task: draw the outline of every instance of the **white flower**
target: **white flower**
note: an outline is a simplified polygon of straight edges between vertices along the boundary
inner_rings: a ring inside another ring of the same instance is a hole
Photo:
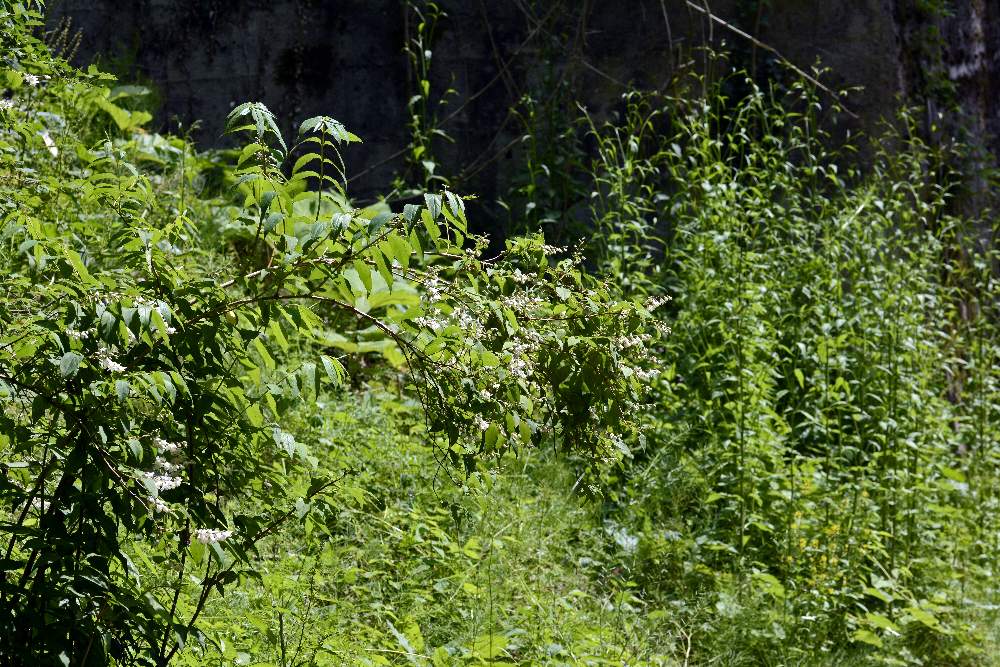
[[[58,157],[59,151],[54,141],[46,130],[39,133],[47,149],[53,157]]]
[[[176,451],[182,447],[178,444],[169,442],[158,436],[155,436],[153,442],[154,446],[161,452],[171,453]]]
[[[127,369],[124,366],[111,359],[110,357],[104,356],[99,359],[99,362],[102,367],[111,372],[123,372]]]
[[[519,268],[515,270],[511,277],[516,283],[520,284],[524,284],[531,281],[531,277],[522,273]]]
[[[69,328],[64,331],[68,337],[78,340],[85,339],[89,338],[89,332],[84,330],[85,331],[80,331]]]
[[[0,110],[8,110],[14,108],[14,101],[9,98],[0,98]]]
[[[176,328],[171,326],[166,327],[166,332],[168,335],[176,333]]]
[[[150,500],[152,502],[154,511],[157,513],[170,513],[171,511],[169,505],[159,497],[151,497]]]
[[[637,378],[642,381],[649,381],[655,378],[659,375],[659,371],[654,369],[648,371],[640,368],[636,368],[634,372]]]
[[[416,325],[436,331],[446,326],[445,322],[426,316],[422,316],[412,320]]]
[[[24,73],[23,76],[23,81],[29,86],[34,87],[38,86],[41,80],[39,76],[28,73]]]
[[[520,358],[515,358],[511,360],[509,368],[511,374],[516,377],[527,380],[532,373],[532,370],[527,360]]]
[[[158,492],[170,490],[179,487],[183,480],[181,478],[168,475],[158,475],[153,472],[145,472],[144,475],[147,479],[151,480]]]
[[[171,462],[159,456],[157,456],[155,460],[155,464],[157,468],[165,473],[172,473],[180,470],[183,466]]]
[[[648,298],[644,304],[647,310],[652,311],[668,302],[672,300],[672,297],[664,295],[665,296],[655,296]]]
[[[474,422],[477,427],[482,431],[486,431],[490,426],[489,422],[484,419],[481,415],[475,415]]]
[[[442,291],[441,285],[442,281],[436,276],[428,280],[425,284],[427,291],[427,296],[430,301],[436,301],[440,298]]]
[[[234,532],[230,530],[202,529],[197,529],[195,532],[195,538],[200,542],[204,544],[219,543],[229,538]]]
[[[123,372],[127,369],[122,365],[116,362],[111,356],[110,352],[107,348],[102,346],[97,353],[99,365],[106,370],[113,372]]]

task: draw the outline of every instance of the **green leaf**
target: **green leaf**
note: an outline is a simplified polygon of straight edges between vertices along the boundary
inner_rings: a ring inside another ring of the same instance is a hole
[[[394,281],[394,277],[385,258],[384,258],[380,248],[376,248],[372,255],[379,273],[385,281],[387,285],[391,287]],[[391,258],[388,259],[391,263]]]
[[[78,353],[70,351],[64,354],[59,361],[60,374],[65,378],[73,377],[78,371],[80,364],[84,357]]]
[[[416,219],[417,216],[420,210],[420,206],[413,204],[406,204],[403,209],[403,216],[405,220],[409,223],[413,223]]]
[[[335,387],[339,387],[346,379],[346,371],[343,366],[338,360],[325,355],[321,355],[321,361],[328,377]]]
[[[210,542],[208,546],[212,555],[215,559],[220,567],[225,567],[228,561],[228,559],[220,544],[215,542]]]
[[[933,613],[919,607],[907,607],[904,611],[909,614],[909,616],[926,626],[933,629],[940,629],[940,622]]]
[[[311,385],[316,396],[319,396],[321,389],[321,377],[317,365],[313,362],[304,362],[300,371],[303,379],[303,387]]]
[[[852,640],[866,643],[879,648],[883,647],[883,642],[881,638],[869,630],[865,629],[857,629],[852,636]]]
[[[254,427],[259,428],[263,426],[264,422],[263,415],[259,407],[255,404],[252,404],[246,410],[247,418]]]
[[[894,597],[885,591],[875,588],[866,586],[863,590],[867,594],[877,598],[881,600],[886,603],[890,603],[894,601]]]
[[[417,660],[418,652],[406,635],[397,630],[391,621],[386,620],[390,631],[397,640],[409,662],[417,667],[422,667],[421,662]]]
[[[383,212],[373,217],[370,222],[368,228],[368,233],[370,236],[374,236],[385,226],[388,221],[392,219],[393,215],[391,212]]]
[[[408,268],[410,257],[412,253],[412,249],[405,239],[404,239],[394,232],[388,236],[389,244],[396,259],[404,269]]]
[[[441,214],[442,208],[442,199],[440,195],[426,193],[424,196],[425,202],[432,221],[436,221]]]
[[[64,248],[64,254],[73,268],[83,281],[86,284],[91,284],[96,282],[83,263],[79,254],[75,251],[69,248]]]
[[[276,363],[266,347],[259,337],[254,339],[253,343],[264,364],[267,369],[272,370],[276,369]]]
[[[372,292],[372,276],[370,268],[361,258],[354,261],[353,265],[359,277],[367,292]]]
[[[476,638],[471,647],[472,654],[475,658],[492,661],[502,655],[508,644],[508,638],[504,635],[492,633],[482,635]]]
[[[941,472],[946,478],[959,483],[964,483],[967,481],[964,473],[957,469],[949,467],[943,464],[939,464],[939,468]]]
[[[280,326],[278,319],[272,319],[269,328],[270,335],[278,344],[282,350],[288,350],[289,344]]]
[[[278,427],[274,427],[272,434],[272,438],[277,445],[290,456],[295,455],[297,443],[293,435],[285,431]]]
[[[423,209],[421,212],[421,219],[426,230],[431,239],[434,240],[438,239],[441,235],[440,229],[427,209]]]
[[[883,615],[876,613],[868,613],[865,617],[866,621],[872,625],[899,634],[900,630],[899,626]]]

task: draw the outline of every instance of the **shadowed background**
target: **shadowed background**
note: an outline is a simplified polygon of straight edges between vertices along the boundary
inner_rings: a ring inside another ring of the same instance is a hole
[[[996,153],[1000,131],[1000,1],[962,0],[934,10],[933,3],[903,0],[633,0],[622,1],[443,0],[438,3],[447,16],[438,23],[431,63],[432,99],[454,90],[437,112],[443,130],[456,141],[434,140],[438,162],[456,190],[478,194],[483,225],[496,230],[500,211],[493,205],[519,166],[517,143],[521,132],[508,111],[526,94],[543,98],[559,82],[600,119],[615,110],[626,87],[654,88],[667,85],[679,65],[698,61],[697,47],[709,44],[731,50],[731,63],[752,70],[761,83],[774,74],[777,55],[734,31],[750,34],[804,71],[819,63],[832,69],[822,80],[832,88],[860,86],[846,101],[860,127],[871,128],[903,100],[926,109],[928,125],[940,109],[949,111],[948,127]],[[74,60],[80,65],[99,59],[103,67],[152,86],[159,101],[155,127],[175,129],[200,121],[192,135],[202,147],[221,145],[222,120],[236,103],[261,100],[281,118],[288,133],[305,117],[324,113],[336,117],[366,141],[347,155],[353,193],[363,199],[384,191],[401,168],[408,139],[408,102],[417,84],[403,47],[416,33],[413,5],[402,0],[62,0],[49,4],[49,20],[52,27],[68,21],[81,40]]]

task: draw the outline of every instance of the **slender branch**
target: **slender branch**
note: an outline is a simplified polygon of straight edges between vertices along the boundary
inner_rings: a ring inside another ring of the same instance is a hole
[[[686,4],[691,8],[707,16],[713,22],[748,40],[757,47],[772,53],[787,66],[802,77],[837,100],[844,112],[854,119],[859,119],[859,116],[851,111],[843,105],[837,92],[831,89],[793,63],[773,47],[715,15],[705,6],[701,6],[690,0],[686,0]]]

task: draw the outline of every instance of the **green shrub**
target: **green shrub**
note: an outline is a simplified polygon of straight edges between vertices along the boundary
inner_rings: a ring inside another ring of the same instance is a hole
[[[602,155],[594,179],[598,189],[619,181],[641,189],[646,208],[634,207],[624,221],[645,231],[654,228],[651,210],[657,199],[668,212],[660,271],[677,333],[663,341],[659,408],[649,415],[645,445],[611,487],[609,513],[640,537],[634,579],[664,604],[679,605],[698,662],[724,656],[725,664],[978,664],[983,633],[989,626],[990,577],[996,562],[997,454],[997,339],[995,249],[978,245],[984,225],[949,214],[957,175],[946,172],[946,156],[921,142],[908,115],[867,149],[873,157],[870,169],[857,170],[853,147],[838,144],[824,129],[838,118],[810,86],[799,85],[784,93],[755,89],[741,99],[725,99],[722,81],[704,97],[643,100],[660,117],[657,140],[646,145],[642,126],[627,122],[603,131],[600,145],[631,146],[632,164]],[[610,232],[597,225],[599,256],[605,256],[627,226],[614,217]],[[624,257],[649,261],[642,235],[624,243]],[[620,282],[628,284],[627,262],[607,265]],[[639,264],[640,278],[654,274]]]
[[[347,367],[374,355],[407,371],[408,389],[422,404],[432,443],[467,472],[511,449],[520,451],[548,440],[591,459],[620,459],[634,430],[646,338],[656,332],[643,306],[616,300],[612,289],[580,271],[576,258],[557,259],[538,237],[512,240],[500,258],[479,259],[485,240],[468,236],[464,200],[450,192],[424,195],[425,206],[353,208],[348,198],[342,148],[361,141],[331,117],[303,121],[295,144],[288,147],[269,111],[259,103],[240,104],[228,116],[227,131],[246,138],[220,196],[203,186],[214,165],[181,140],[143,132],[148,114],[122,106],[130,93],[99,72],[75,73],[32,35],[41,17],[18,3],[0,3],[5,49],[0,76],[12,93],[0,111],[0,267],[0,518],[3,537],[0,588],[0,658],[6,664],[168,664],[191,640],[207,641],[198,623],[210,599],[260,577],[258,545],[338,492],[346,472],[319,466],[303,410],[348,382]]]

